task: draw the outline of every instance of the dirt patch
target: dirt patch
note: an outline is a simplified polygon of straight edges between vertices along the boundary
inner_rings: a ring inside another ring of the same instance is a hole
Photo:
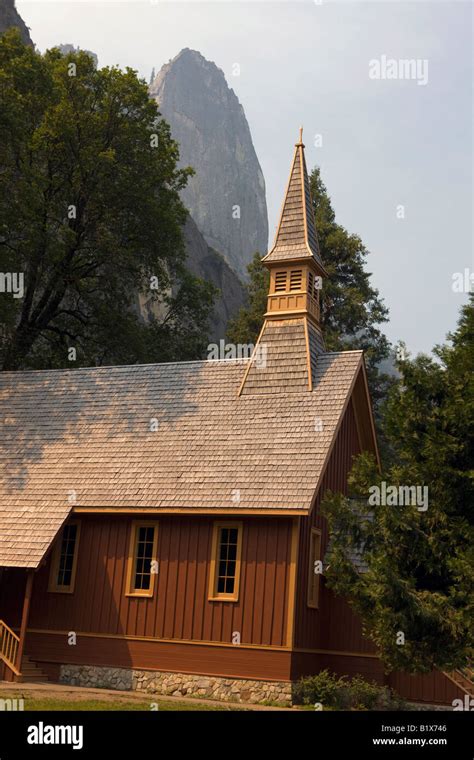
[[[177,710],[181,704],[184,711],[190,706],[194,709],[201,705],[205,708],[214,708],[222,710],[285,711],[292,709],[243,703],[229,703],[213,700],[196,698],[176,697],[164,695],[146,694],[135,691],[119,691],[115,690],[79,687],[50,683],[0,683],[0,698],[28,698],[38,700],[57,700],[70,702],[95,701],[119,703],[131,703],[135,701],[142,703],[165,703],[175,704]]]

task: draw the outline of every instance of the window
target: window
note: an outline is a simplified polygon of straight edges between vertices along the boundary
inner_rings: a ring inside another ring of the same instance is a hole
[[[77,561],[80,530],[80,522],[71,522],[64,526],[53,550],[48,590],[51,592],[73,593],[74,589]]]
[[[319,586],[321,574],[321,531],[312,527],[310,538],[309,566],[308,589],[308,594],[307,603],[310,608],[318,608],[319,600]]]
[[[237,601],[238,597],[240,574],[240,566],[242,535],[242,523],[214,523],[212,546],[209,599],[218,600]]]
[[[157,542],[158,528],[155,522],[132,522],[127,575],[127,595],[147,597],[153,596],[156,571]]]
[[[290,291],[301,290],[302,284],[302,270],[292,270],[290,273]]]
[[[281,292],[286,290],[287,271],[279,271],[275,273],[275,292]]]

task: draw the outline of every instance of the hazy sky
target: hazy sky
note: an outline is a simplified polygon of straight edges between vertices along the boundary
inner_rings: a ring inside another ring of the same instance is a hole
[[[196,49],[220,67],[243,105],[266,181],[270,231],[272,239],[299,125],[303,124],[308,168],[319,164],[340,224],[361,237],[370,252],[368,268],[390,311],[390,323],[385,329],[392,342],[403,338],[412,352],[428,351],[455,326],[459,308],[468,294],[453,292],[453,272],[474,271],[472,213],[473,200],[472,57],[472,6],[470,2],[337,2],[325,0],[182,2],[178,0],[126,0],[122,2],[87,0],[17,0],[17,6],[40,50],[61,43],[71,43],[96,52],[100,65],[131,66],[148,80],[153,65],[157,70],[184,47]],[[418,61],[414,78],[403,78],[406,71],[393,68],[387,59]],[[374,78],[377,73],[390,75],[387,64],[398,78]],[[233,76],[233,64],[240,65],[240,76]]]

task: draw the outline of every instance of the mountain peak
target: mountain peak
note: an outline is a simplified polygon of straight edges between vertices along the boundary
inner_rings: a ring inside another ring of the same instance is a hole
[[[180,146],[180,165],[192,165],[196,172],[182,193],[182,198],[209,245],[224,255],[231,267],[241,276],[246,277],[246,268],[256,250],[263,254],[267,251],[268,227],[264,178],[255,152],[249,127],[243,108],[234,92],[228,85],[223,71],[213,62],[208,60],[198,51],[184,48],[158,72],[150,87],[150,93],[158,102],[161,113],[171,126],[172,134]]]
[[[185,57],[195,58],[197,60],[206,61],[205,57],[199,51],[186,47],[185,46],[172,60],[174,61],[180,58]]]

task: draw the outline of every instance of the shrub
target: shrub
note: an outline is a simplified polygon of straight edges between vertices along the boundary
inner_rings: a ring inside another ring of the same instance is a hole
[[[345,676],[339,677],[325,670],[315,675],[301,678],[295,685],[293,691],[293,699],[295,704],[312,705],[320,702],[324,708],[330,708],[342,710],[397,710],[404,709],[405,705],[404,701],[390,689],[386,686],[382,687],[375,682],[370,682],[364,679],[361,675],[357,675],[350,679]]]
[[[344,678],[339,678],[325,670],[324,670],[315,675],[301,678],[295,685],[293,691],[293,698],[296,704],[310,705],[319,702],[325,707],[333,707],[342,708],[341,699],[343,696],[344,682]]]
[[[374,682],[365,681],[359,674],[351,680],[348,688],[350,697],[350,706],[357,709],[375,709],[384,702],[384,697],[391,692],[385,687],[381,687]]]

